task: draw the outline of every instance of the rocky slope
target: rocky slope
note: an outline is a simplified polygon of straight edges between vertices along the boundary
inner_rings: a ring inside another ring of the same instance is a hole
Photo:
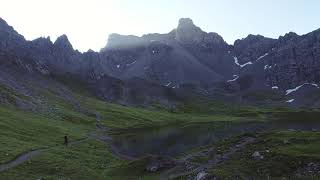
[[[32,41],[27,41],[2,19],[0,19],[0,45],[1,67],[13,66],[30,73],[36,73],[46,77],[67,76],[76,77],[79,81],[84,82],[98,95],[108,101],[126,102],[147,104],[153,102],[168,102],[179,99],[181,94],[188,90],[189,85],[194,86],[197,93],[210,97],[223,100],[230,99],[244,103],[267,103],[316,106],[320,105],[319,90],[318,84],[320,80],[320,34],[319,30],[300,36],[292,32],[275,39],[267,38],[260,35],[250,35],[243,39],[235,41],[234,45],[227,44],[219,34],[205,32],[195,25],[191,19],[181,19],[177,28],[166,34],[148,34],[141,37],[133,36],[124,36],[117,34],[110,35],[107,45],[98,52],[90,50],[84,53],[74,50],[66,35],[62,35],[54,43],[48,38],[39,38]]]
[[[250,82],[250,86],[247,88],[252,88],[256,89],[263,88],[279,92],[285,95],[286,102],[291,104],[300,105],[308,101],[306,105],[311,106],[311,104],[318,104],[319,98],[317,94],[319,94],[319,65],[320,55],[319,51],[320,37],[320,31],[317,30],[305,35],[300,36],[292,32],[280,37],[279,39],[272,39],[261,36],[256,36],[250,35],[246,38],[235,42],[234,51],[234,57],[238,62],[247,65],[241,68],[240,77],[246,77]]]

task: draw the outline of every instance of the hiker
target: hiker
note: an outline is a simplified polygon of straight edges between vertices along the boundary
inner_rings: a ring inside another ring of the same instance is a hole
[[[64,136],[64,144],[67,145],[68,145],[68,136]]]

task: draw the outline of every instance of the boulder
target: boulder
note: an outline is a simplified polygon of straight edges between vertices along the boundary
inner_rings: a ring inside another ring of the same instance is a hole
[[[256,160],[260,160],[264,159],[264,156],[260,154],[260,152],[259,151],[255,151],[252,155],[252,157]]]
[[[205,180],[207,176],[207,173],[204,171],[202,171],[198,173],[195,179],[196,180]]]

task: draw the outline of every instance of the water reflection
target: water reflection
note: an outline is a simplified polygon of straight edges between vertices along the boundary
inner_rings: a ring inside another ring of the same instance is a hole
[[[140,157],[147,154],[176,156],[201,146],[211,145],[225,138],[250,132],[259,132],[269,130],[302,130],[307,131],[320,129],[320,121],[308,117],[306,120],[300,120],[284,118],[280,118],[276,121],[270,122],[252,122],[234,123],[218,122],[210,123],[190,124],[186,126],[180,125],[176,125],[168,127],[145,129],[125,135],[117,136],[114,137],[113,145],[117,147],[121,153],[134,157]]]

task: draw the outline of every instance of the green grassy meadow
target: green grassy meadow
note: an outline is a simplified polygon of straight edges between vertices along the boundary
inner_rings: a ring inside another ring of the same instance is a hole
[[[10,100],[7,104],[0,105],[0,165],[14,159],[20,154],[37,149],[45,149],[42,153],[31,160],[9,170],[0,173],[0,179],[73,179],[77,180],[84,179],[156,179],[160,174],[151,174],[144,171],[147,160],[143,159],[131,161],[121,159],[113,154],[109,144],[90,137],[91,133],[97,133],[96,113],[101,116],[101,124],[109,129],[109,134],[119,134],[130,131],[138,131],[154,127],[168,126],[178,124],[217,122],[239,123],[250,121],[261,121],[266,122],[277,119],[275,114],[289,113],[297,111],[281,107],[275,108],[249,107],[240,107],[236,105],[227,105],[199,100],[179,105],[174,110],[156,105],[149,107],[136,107],[124,106],[105,102],[83,92],[78,92],[74,94],[75,101],[79,103],[82,111],[76,109],[71,103],[66,101],[53,91],[42,91],[47,105],[53,109],[42,111],[20,110],[14,106],[15,97],[26,98],[5,87],[0,86],[0,92]],[[264,176],[268,173],[262,174],[256,173],[256,168],[260,167],[273,176],[280,172],[269,172],[271,167],[279,167],[302,157],[308,158],[319,159],[320,141],[320,133],[310,132],[301,133],[285,132],[275,132],[259,137],[263,141],[267,143],[255,144],[244,152],[234,157],[230,162],[209,171],[224,178],[241,175],[245,176],[253,172],[258,177]],[[273,158],[279,157],[284,159],[283,163],[272,159],[266,163],[259,163],[249,160],[250,152],[258,148],[271,148]],[[69,137],[70,141],[82,141],[69,146],[63,146],[65,134]],[[280,144],[284,139],[288,139],[291,144]],[[292,172],[284,168],[284,172]],[[230,171],[230,169],[237,169],[237,171]],[[200,161],[206,161],[203,157]]]

